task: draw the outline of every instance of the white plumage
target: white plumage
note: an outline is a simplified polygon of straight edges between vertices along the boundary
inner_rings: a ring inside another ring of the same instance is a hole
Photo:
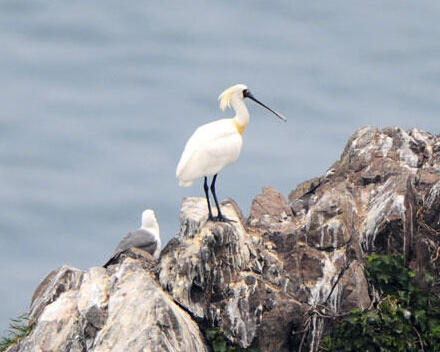
[[[205,177],[204,188],[208,204],[209,219],[222,221],[227,219],[222,216],[215,192],[215,183],[218,172],[228,165],[236,161],[241,151],[243,141],[242,134],[249,122],[249,112],[243,100],[248,97],[272,112],[281,119],[285,120],[284,116],[269,108],[254,97],[250,92],[247,86],[242,84],[238,84],[227,89],[219,96],[220,108],[224,110],[228,107],[232,107],[236,113],[234,117],[219,120],[205,124],[197,128],[186,144],[176,170],[176,175],[181,186],[190,186],[197,178]],[[208,192],[207,179],[208,176],[214,176],[211,186],[211,191],[214,197],[218,212],[218,216],[215,219],[212,215]]]
[[[196,130],[186,144],[177,168],[176,174],[179,179],[180,186],[190,186],[194,180],[206,176],[213,176],[226,166],[236,161],[239,156],[242,146],[242,138],[241,134],[237,132],[237,129],[232,119],[222,119],[200,126]]]

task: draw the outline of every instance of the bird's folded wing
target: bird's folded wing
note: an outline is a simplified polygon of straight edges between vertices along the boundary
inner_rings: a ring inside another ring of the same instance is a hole
[[[204,125],[197,128],[186,144],[184,150],[177,166],[176,175],[178,177],[182,176],[190,160],[194,158],[194,154],[202,152],[205,148],[218,140],[236,133],[230,119],[221,119]]]
[[[128,233],[120,242],[116,248],[108,262],[103,266],[105,267],[109,265],[112,261],[122,253],[133,247],[142,249],[148,251],[152,256],[157,247],[157,242],[155,236],[148,231],[141,229]]]

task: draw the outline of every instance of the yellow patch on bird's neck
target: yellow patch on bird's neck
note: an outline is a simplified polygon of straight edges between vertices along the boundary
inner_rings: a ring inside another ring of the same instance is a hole
[[[242,134],[246,127],[246,125],[242,125],[237,121],[234,119],[234,121],[233,121],[237,130],[240,134]]]

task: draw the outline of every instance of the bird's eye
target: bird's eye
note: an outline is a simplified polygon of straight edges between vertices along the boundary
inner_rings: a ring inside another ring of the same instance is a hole
[[[249,89],[244,89],[243,92],[243,97],[246,98],[247,97],[249,93]]]

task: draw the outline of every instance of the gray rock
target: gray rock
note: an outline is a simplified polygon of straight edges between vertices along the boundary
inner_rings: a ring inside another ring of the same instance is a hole
[[[128,258],[122,264],[118,270],[111,278],[112,286],[108,302],[108,317],[103,327],[97,334],[91,350],[95,352],[114,351],[167,351],[172,352],[183,351],[208,352],[197,325],[190,316],[171,300],[168,294],[162,291],[155,279],[151,274],[145,271],[138,261]]]
[[[118,257],[116,264],[107,269],[91,268],[86,273],[67,265],[51,273],[36,290],[31,305],[31,319],[37,324],[30,335],[8,351],[209,351],[198,327],[218,326],[230,341],[244,347],[255,345],[263,352],[287,352],[297,350],[317,352],[322,337],[329,329],[335,317],[354,308],[367,309],[374,303],[375,296],[364,275],[365,258],[372,251],[402,253],[408,265],[417,272],[416,280],[423,286],[423,271],[440,271],[440,137],[415,129],[405,131],[397,127],[382,129],[367,127],[358,130],[350,138],[340,158],[324,175],[302,183],[290,193],[288,200],[273,187],[265,187],[252,203],[249,219],[245,219],[237,205],[231,200],[222,203],[223,214],[234,222],[218,223],[207,221],[206,199],[202,198],[184,198],[181,209],[179,234],[169,242],[162,252],[158,262],[144,251],[131,250]]]
[[[64,292],[72,290],[78,290],[81,284],[83,275],[82,271],[68,265],[63,265],[63,266],[49,273],[43,281],[39,285],[35,291],[31,300],[29,317],[31,322],[37,321],[42,311],[46,306],[54,301]]]
[[[202,197],[183,200],[181,215],[181,231],[178,237],[170,243],[159,264],[159,277],[162,287],[170,293],[176,301],[199,319],[226,331],[229,339],[247,348],[254,341],[262,351],[291,351],[294,345],[298,346],[306,331],[303,347],[310,351],[317,351],[325,327],[331,320],[325,318],[356,308],[366,309],[372,304],[368,284],[364,275],[363,265],[366,255],[372,251],[386,252],[393,251],[402,253],[409,264],[421,262],[417,256],[435,255],[435,245],[425,240],[420,242],[420,227],[416,219],[421,200],[425,199],[425,207],[420,215],[432,229],[438,229],[440,200],[439,191],[440,167],[438,138],[415,128],[407,132],[399,128],[378,129],[373,127],[358,129],[350,139],[340,158],[324,176],[303,183],[290,193],[289,202],[273,188],[267,186],[253,201],[248,221],[222,224],[206,222],[206,204]],[[228,218],[239,219],[233,207],[224,205]],[[423,249],[416,251],[419,241]]]
[[[154,273],[144,269],[154,263],[144,263],[145,258],[139,257],[135,259],[125,256],[119,264],[110,270],[94,266],[84,273],[77,269],[65,266],[49,274],[37,290],[32,303],[35,327],[29,335],[10,351],[18,352],[37,351],[51,352],[118,351],[158,351],[181,352],[186,351],[209,352],[197,325],[189,314],[176,305],[167,293],[163,291],[157,282]],[[51,295],[50,289],[54,290]]]

